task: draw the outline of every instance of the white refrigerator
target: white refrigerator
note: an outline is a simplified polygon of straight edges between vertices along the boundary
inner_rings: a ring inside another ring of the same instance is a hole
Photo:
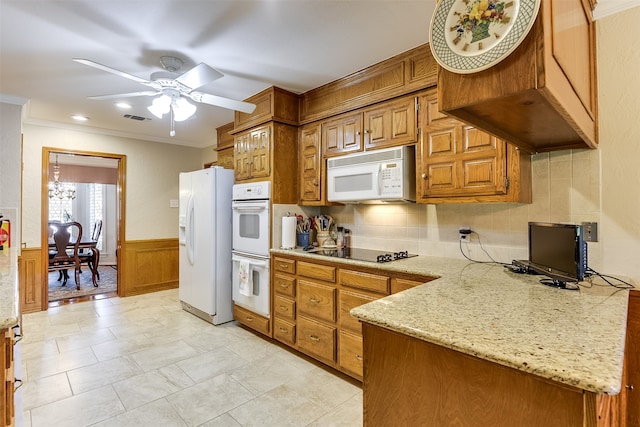
[[[179,296],[183,309],[215,325],[221,324],[233,320],[232,286],[231,273],[232,263],[231,259],[232,241],[232,214],[231,203],[234,172],[220,167],[214,167],[206,169],[179,174]]]

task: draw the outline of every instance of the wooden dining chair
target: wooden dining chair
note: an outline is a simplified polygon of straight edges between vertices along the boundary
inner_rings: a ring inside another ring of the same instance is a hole
[[[65,270],[69,270],[73,269],[75,273],[74,277],[76,285],[76,289],[80,290],[80,259],[78,255],[80,242],[82,235],[82,227],[80,223],[76,222],[71,222],[67,223],[49,223],[49,226],[54,229],[53,238],[55,246],[49,253],[48,267],[48,271],[63,271],[63,282],[62,286],[65,286],[68,279],[68,275]]]
[[[100,279],[97,262],[98,260],[98,253],[97,248],[95,249],[92,248],[87,250],[82,250],[79,254],[80,261],[81,265],[86,263],[90,269],[92,273],[92,279],[93,285],[97,287],[96,277],[98,280]],[[100,236],[102,227],[102,220],[99,220],[94,223],[93,230],[91,236],[91,240],[97,242]]]

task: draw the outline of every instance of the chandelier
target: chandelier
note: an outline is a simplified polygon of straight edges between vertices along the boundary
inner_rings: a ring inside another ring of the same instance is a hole
[[[59,181],[60,169],[58,162],[58,157],[56,154],[56,161],[53,167],[53,171],[54,181],[49,183],[48,196],[51,200],[56,198],[62,200],[66,199],[71,200],[76,198],[76,192],[75,185],[71,183],[63,183]]]

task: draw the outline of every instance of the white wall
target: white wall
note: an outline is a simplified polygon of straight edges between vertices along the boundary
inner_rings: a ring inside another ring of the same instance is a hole
[[[20,145],[22,105],[5,102],[0,102],[0,213],[3,214],[5,220],[11,220],[11,238],[13,247],[19,247],[20,235],[20,216],[19,212],[20,206],[20,181],[21,149]]]
[[[201,150],[193,148],[59,128],[25,124],[23,129],[24,137],[23,206],[23,241],[30,247],[40,247],[42,147],[49,147],[126,155],[126,240],[138,240],[168,238],[177,238],[178,208],[169,208],[169,200],[178,198],[178,172],[195,170],[201,168]]]

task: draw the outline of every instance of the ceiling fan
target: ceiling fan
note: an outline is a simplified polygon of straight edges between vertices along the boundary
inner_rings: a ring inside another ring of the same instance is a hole
[[[175,136],[174,121],[185,120],[196,112],[196,106],[190,103],[187,98],[199,103],[203,103],[252,114],[255,108],[255,104],[223,97],[195,90],[204,85],[222,77],[222,73],[206,64],[201,63],[181,74],[177,72],[182,68],[183,63],[181,59],[171,56],[162,56],[159,61],[165,70],[152,73],[149,80],[109,67],[87,59],[73,58],[76,62],[102,70],[128,79],[149,87],[154,90],[108,95],[92,96],[88,99],[101,100],[140,96],[158,96],[148,108],[156,117],[160,118],[167,113],[171,113],[171,136]]]

